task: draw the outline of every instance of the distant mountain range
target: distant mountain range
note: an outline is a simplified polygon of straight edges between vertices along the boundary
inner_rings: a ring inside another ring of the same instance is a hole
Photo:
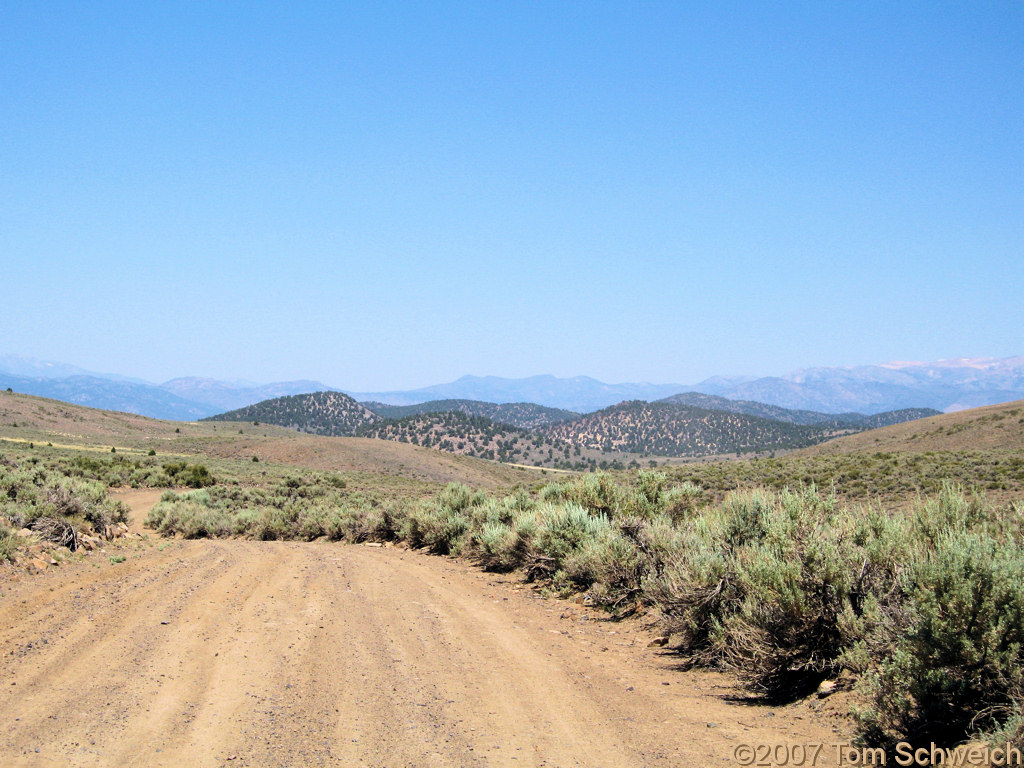
[[[872,366],[817,368],[801,370],[779,377],[712,377],[694,385],[641,383],[607,384],[585,376],[569,378],[538,376],[520,379],[465,376],[453,382],[414,390],[350,394],[358,400],[404,405],[439,399],[470,399],[497,403],[526,402],[586,413],[629,400],[659,401],[682,393],[696,393],[829,414],[870,414],[908,408],[930,408],[941,411],[951,411],[1024,399],[1024,356],[1005,358],[965,358],[928,363],[895,362]]]
[[[873,366],[816,368],[797,371],[782,377],[768,377],[745,381],[709,380],[693,388],[698,391],[739,400],[752,400],[790,408],[815,410],[836,413],[843,411],[870,413],[913,407],[928,407],[947,412],[1024,399],[1024,355],[1010,358],[964,358],[931,362],[894,362]]]
[[[549,375],[541,375],[518,379],[512,379],[490,376],[479,377],[466,375],[453,382],[412,390],[369,393],[347,392],[359,401],[372,401],[394,405],[409,405],[436,400],[457,399],[501,403],[527,402],[577,412],[589,412],[626,400],[657,400],[693,388],[678,384],[657,384],[639,383],[607,384],[586,376],[559,378]]]
[[[525,403],[584,414],[630,400],[655,401],[678,397],[715,396],[730,400],[835,415],[847,421],[851,413],[868,414],[911,408],[932,408],[943,412],[1024,399],[1024,356],[1005,358],[966,358],[926,363],[895,362],[872,366],[803,369],[780,377],[713,377],[694,385],[637,383],[607,384],[588,377],[559,378],[547,375],[518,379],[466,376],[449,383],[412,390],[360,393],[314,381],[291,381],[259,385],[249,382],[228,382],[205,378],[179,378],[158,384],[119,375],[92,372],[70,365],[0,354],[0,387],[110,410],[118,410],[165,419],[192,420],[247,406],[270,398],[319,391],[345,391],[358,400],[393,406],[409,406],[437,400],[460,400],[502,404]],[[720,409],[694,401],[673,400],[678,403]]]
[[[93,372],[69,365],[10,355],[0,355],[0,389],[10,388],[15,391],[106,410],[121,411],[162,419],[191,421],[272,398],[293,394],[335,389],[321,382],[304,380],[261,385],[249,382],[227,382],[206,378],[190,377],[173,379],[160,384],[123,376]]]
[[[107,379],[92,375],[75,375],[58,378],[26,377],[0,372],[0,389],[9,388],[16,392],[40,396],[99,409],[132,413],[162,419],[192,421],[217,411],[213,407],[187,400],[151,384],[141,384],[130,381]]]

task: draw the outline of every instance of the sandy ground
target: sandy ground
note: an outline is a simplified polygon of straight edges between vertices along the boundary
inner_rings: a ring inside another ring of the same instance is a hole
[[[151,537],[118,544],[127,561],[115,564],[99,551],[34,576],[4,576],[0,592],[0,765],[7,766],[542,766],[732,766],[735,744],[833,742],[845,726],[818,701],[773,708],[736,703],[728,677],[679,671],[674,655],[648,645],[651,635],[640,622],[611,623],[583,606],[542,597],[510,578],[483,573],[462,563],[398,549],[319,543],[224,541],[166,541]],[[156,500],[134,496],[136,508]]]

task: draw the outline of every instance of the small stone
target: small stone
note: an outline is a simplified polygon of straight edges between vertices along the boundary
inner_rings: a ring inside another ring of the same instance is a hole
[[[669,636],[660,636],[653,639],[648,645],[648,647],[662,647],[668,644],[669,640]]]
[[[837,681],[833,680],[825,680],[817,687],[817,694],[819,698],[824,698],[836,692],[837,688]]]
[[[716,728],[718,727],[718,723],[712,722],[708,722],[706,725],[707,728]]]

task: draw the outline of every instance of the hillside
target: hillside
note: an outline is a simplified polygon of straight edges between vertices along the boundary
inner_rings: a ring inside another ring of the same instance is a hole
[[[911,408],[868,415],[853,412],[834,414],[808,410],[792,409],[760,402],[745,400],[734,400],[720,396],[687,391],[658,401],[707,409],[734,412],[797,425],[826,425],[838,429],[852,428],[870,429],[938,415],[939,411],[929,408]]]
[[[369,438],[413,445],[477,458],[511,463],[564,468],[581,468],[599,464],[597,457],[584,455],[568,446],[541,435],[484,416],[467,413],[459,408],[491,410],[521,421],[541,421],[565,416],[563,412],[529,404],[498,405],[465,401],[450,401],[456,409],[439,412],[418,413],[398,419],[382,417],[346,395],[336,392],[319,392],[273,399],[203,420],[215,423],[228,421],[262,425],[271,424],[313,435]],[[622,467],[636,457],[611,457]],[[374,404],[386,413],[406,409]]]
[[[325,391],[281,397],[263,401],[246,407],[210,417],[203,421],[232,421],[269,423],[308,433],[329,436],[354,436],[359,427],[377,421],[378,416],[350,397],[340,392]]]
[[[828,441],[801,452],[810,455],[888,452],[926,452],[991,450],[1024,451],[1024,399],[1013,402],[944,414],[920,420],[885,427]]]
[[[941,414],[941,412],[931,408],[907,408],[870,415],[856,414],[840,414],[837,418],[838,423],[850,424],[865,429],[873,429],[920,420]]]
[[[457,411],[473,416],[482,416],[498,422],[528,430],[577,418],[580,414],[576,412],[529,403],[509,403],[499,404],[474,400],[456,399],[430,401],[413,405],[399,406],[372,401],[360,403],[383,418],[396,419],[423,414]]]
[[[412,415],[399,419],[383,420],[361,426],[356,434],[360,436],[402,442],[470,456],[504,462],[534,465],[554,465],[556,459],[562,462],[567,461],[574,452],[570,444],[498,422],[483,416],[474,416],[458,411]]]
[[[52,450],[161,462],[200,455],[204,460],[253,467],[252,457],[258,457],[262,468],[281,466],[355,473],[367,487],[379,487],[407,481],[434,483],[460,482],[489,488],[504,487],[524,480],[524,470],[395,442],[356,438],[325,437],[306,434],[261,422],[259,426],[237,423],[163,421],[127,413],[112,412],[0,390],[0,444],[10,449],[43,451]]]
[[[661,402],[629,401],[582,417],[576,420],[544,428],[543,432],[550,437],[584,448],[689,457],[782,450],[806,446],[827,438],[831,432],[825,427],[788,424],[743,414]]]

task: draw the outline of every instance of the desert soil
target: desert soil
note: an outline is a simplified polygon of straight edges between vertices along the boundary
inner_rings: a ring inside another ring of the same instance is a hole
[[[649,645],[652,634],[642,621],[612,623],[582,605],[543,597],[509,577],[483,573],[463,563],[404,550],[317,542],[165,541],[149,534],[70,561],[38,575],[3,575],[0,590],[0,766],[417,766],[690,767],[734,764],[735,744],[835,742],[846,729],[831,699],[771,708],[739,703],[728,676],[678,671],[679,657]],[[137,509],[157,499],[144,491],[128,499]],[[125,554],[125,562],[111,564],[109,554]]]

